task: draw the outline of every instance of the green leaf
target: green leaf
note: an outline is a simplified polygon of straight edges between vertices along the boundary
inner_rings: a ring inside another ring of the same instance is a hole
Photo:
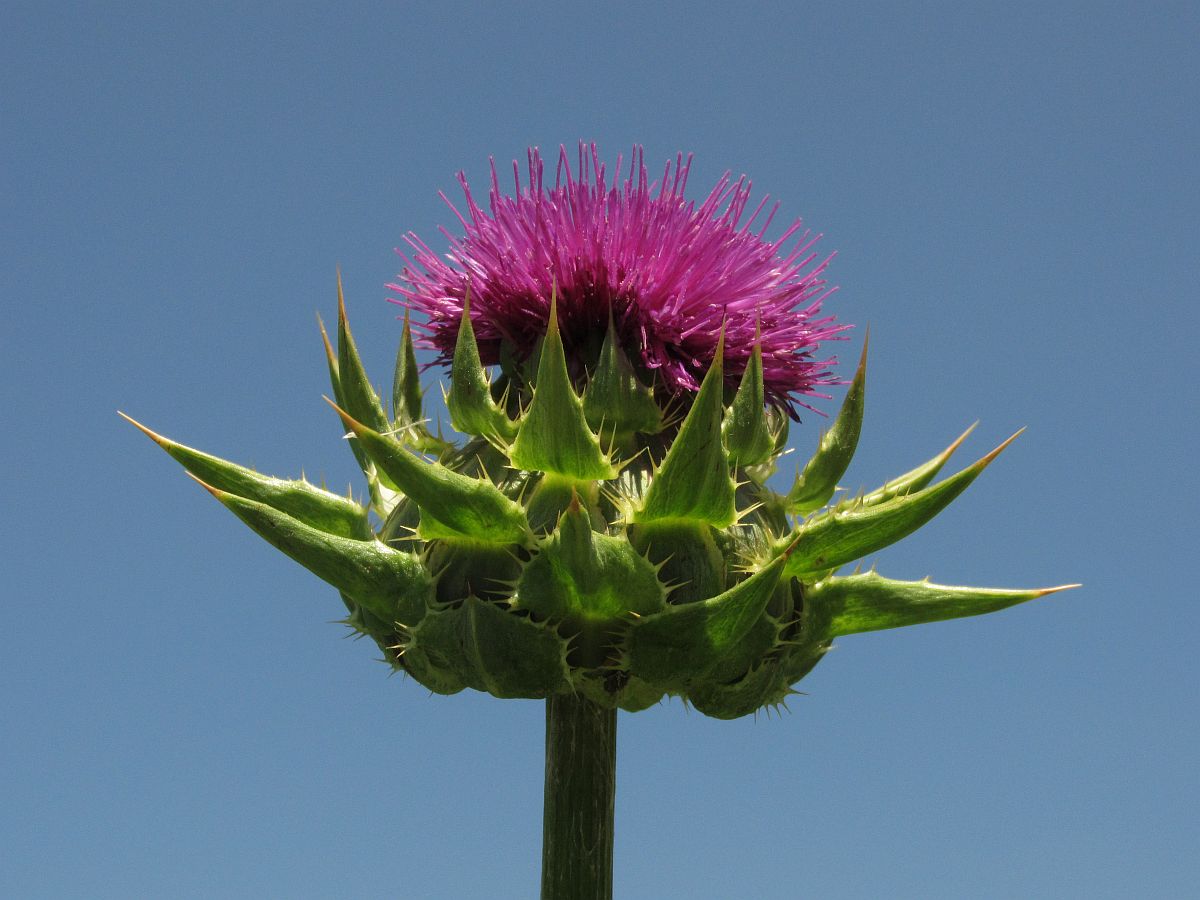
[[[586,668],[602,665],[614,630],[627,624],[629,613],[645,616],[661,611],[665,606],[665,590],[654,567],[624,539],[593,532],[590,517],[576,499],[560,517],[557,530],[543,542],[534,558],[525,566],[516,589],[516,607],[531,611],[539,620],[546,619],[562,624],[560,633],[574,638],[578,664]]]
[[[688,688],[687,698],[696,709],[704,715],[719,719],[730,720],[754,713],[765,706],[781,703],[788,692],[787,685],[778,660],[767,658],[734,682],[721,682],[714,679],[707,679]]]
[[[805,602],[820,607],[819,617],[829,621],[829,637],[928,623],[989,613],[1077,586],[1073,584],[1033,590],[991,589],[937,585],[926,580],[913,582],[888,579],[872,572],[843,577],[829,577],[805,589]]]
[[[451,370],[451,387],[446,400],[452,424],[457,430],[465,434],[481,436],[493,442],[508,445],[517,434],[517,428],[505,412],[493,399],[485,370],[481,362],[470,316],[468,295],[464,303]]]
[[[501,698],[541,698],[566,689],[569,684],[565,642],[553,630],[474,597],[467,597],[461,605],[431,612],[412,632],[402,658],[406,666],[414,665],[414,672],[442,671],[441,678],[451,684],[458,682]]]
[[[319,577],[350,597],[358,604],[385,621],[414,624],[424,615],[430,588],[430,581],[417,555],[397,551],[377,540],[366,541],[344,538],[320,531],[265,504],[237,496],[200,482],[215,497],[253,530],[275,547]]]
[[[598,437],[588,426],[581,403],[570,382],[557,320],[556,298],[552,295],[548,329],[541,353],[532,401],[522,420],[510,453],[512,465],[530,471],[543,471],[579,481],[612,479],[617,474],[601,447]]]
[[[349,445],[355,459],[367,480],[373,507],[382,514],[385,504],[382,490],[374,465],[364,453],[355,441],[349,441]],[[347,406],[341,383],[338,359],[322,320],[318,313],[317,320],[325,352],[333,395],[338,405]]]
[[[703,601],[722,593],[728,587],[729,563],[722,546],[718,546],[717,539],[722,536],[717,530],[702,522],[682,520],[662,520],[652,523],[631,525],[626,531],[626,537],[637,552],[643,555],[657,568],[660,581],[668,587],[670,601],[677,605]]]
[[[708,600],[684,605],[670,606],[663,612],[636,620],[629,632],[625,647],[628,660],[628,671],[649,683],[671,689],[681,688],[710,670],[736,646],[762,616],[781,576],[786,558],[786,554],[777,557],[767,566],[723,593]]]
[[[379,432],[388,432],[388,421],[380,400],[370,382],[360,357],[348,324],[340,273],[337,284],[338,297],[338,376],[345,410],[358,421]]]
[[[386,519],[398,500],[396,486],[379,473],[372,461],[368,458],[355,441],[349,441],[349,446],[358,464],[366,479],[372,507],[381,517]],[[339,406],[345,407],[349,405],[340,369],[338,355],[332,346],[322,320],[318,314],[317,319],[325,351],[333,394]],[[344,318],[342,310],[344,304],[339,302],[339,318]],[[339,301],[342,300],[339,272],[338,282],[339,288]]]
[[[724,337],[722,332],[713,362],[679,431],[645,494],[642,508],[634,513],[634,522],[647,523],[659,520],[682,519],[705,522],[717,528],[726,528],[736,520],[735,487],[722,438],[723,390],[722,360]]]
[[[609,321],[597,368],[586,389],[583,398],[584,413],[589,426],[609,442],[618,446],[626,446],[637,433],[654,434],[662,429],[662,415],[650,389],[639,380],[618,340],[610,309]]]
[[[536,480],[536,485],[531,490],[527,489],[522,493],[522,501],[531,527],[538,535],[550,533],[558,526],[560,518],[572,503],[579,502],[580,488],[584,488],[592,505],[599,496],[597,483],[581,483],[558,476],[547,474]]]
[[[336,353],[333,348],[319,312],[316,317],[322,340],[328,368],[329,377],[333,394],[340,404],[344,402]]]
[[[118,413],[145,434],[199,480],[211,487],[267,505],[325,533],[347,538],[370,541],[374,540],[366,509],[353,501],[300,480],[284,480],[265,475],[175,442],[155,432],[123,413]]]
[[[393,380],[393,390],[392,403],[394,424],[398,427],[412,426],[423,421],[423,394],[411,332],[410,311],[406,306],[404,315],[401,341],[398,348]]]
[[[829,501],[837,487],[837,483],[847,469],[856,449],[864,412],[866,364],[869,334],[865,340],[859,364],[840,411],[834,423],[822,437],[816,452],[798,476],[787,496],[787,504],[790,511],[797,514],[806,514],[822,507]]]
[[[772,434],[765,407],[765,393],[761,347],[757,340],[723,426],[723,434],[730,461],[735,466],[751,466],[764,462],[773,455],[775,441]]]
[[[432,434],[424,418],[423,409],[423,395],[410,324],[410,311],[405,308],[401,341],[398,349],[393,381],[392,404],[393,410],[392,431],[400,436],[404,443],[424,453],[439,454],[454,447],[451,443],[441,438],[439,425],[439,435]]]
[[[779,659],[781,678],[781,685],[793,685],[806,676],[824,657],[832,647],[832,639],[801,639],[797,644],[787,647]]]
[[[435,579],[434,599],[438,604],[459,605],[468,595],[489,601],[508,602],[512,596],[513,588],[521,574],[522,561],[511,545],[459,540],[440,540],[423,546],[422,560]]]
[[[938,455],[920,466],[886,483],[881,487],[861,498],[860,503],[865,506],[872,506],[920,490],[930,483],[955,451],[979,423],[974,423],[963,432],[960,436]]]
[[[346,593],[339,591],[339,596],[348,610],[348,615],[339,621],[359,634],[369,636],[383,653],[384,659],[395,667],[397,666],[396,653],[397,637],[401,632],[396,621],[389,621],[381,618],[360,605]]]
[[[843,504],[810,519],[797,532],[792,544],[793,550],[788,563],[788,575],[799,575],[827,572],[897,541],[921,527],[957,497],[1022,431],[1018,431],[990,453],[967,468],[931,487],[868,507],[855,502]]]
[[[464,538],[489,543],[524,543],[532,537],[523,509],[487,480],[472,478],[455,472],[436,462],[428,462],[415,455],[398,442],[362,424],[330,401],[369,457],[389,476],[421,510],[420,534],[424,539],[445,538]]]

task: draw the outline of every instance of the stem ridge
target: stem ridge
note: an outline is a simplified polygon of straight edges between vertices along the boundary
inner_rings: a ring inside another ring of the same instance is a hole
[[[616,709],[605,708],[579,695],[555,694],[546,700],[546,767],[543,830],[542,900],[611,900],[616,774]]]

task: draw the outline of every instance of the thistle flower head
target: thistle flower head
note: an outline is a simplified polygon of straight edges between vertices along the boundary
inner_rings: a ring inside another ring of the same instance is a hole
[[[513,162],[513,194],[505,194],[493,159],[487,211],[476,202],[464,173],[458,175],[466,206],[465,214],[443,195],[465,231],[459,238],[442,228],[452,247],[444,259],[412,232],[405,237],[410,249],[398,284],[388,285],[402,296],[401,303],[425,315],[427,322],[416,326],[445,363],[452,359],[464,303],[469,291],[472,322],[484,365],[529,358],[546,332],[551,295],[556,291],[559,326],[574,379],[593,367],[610,318],[623,351],[667,396],[695,392],[714,359],[723,325],[725,329],[725,377],[736,386],[757,340],[761,345],[766,400],[790,412],[835,379],[829,370],[834,361],[816,356],[819,345],[848,327],[821,313],[821,303],[832,291],[823,276],[831,257],[820,258],[814,248],[820,236],[804,229],[798,218],[775,240],[765,238],[778,207],[764,196],[750,212],[751,182],[725,173],[701,203],[684,199],[692,156],[668,160],[660,180],[651,181],[640,146],[634,148],[623,180],[624,160],[618,155],[612,180],[594,145],[580,144],[574,173],[566,149],[561,147],[552,188],[545,182],[543,158],[535,147],[528,151],[526,182],[523,186],[519,164]]]
[[[690,161],[679,156],[652,185],[637,149],[624,182],[611,185],[593,147],[582,147],[574,172],[561,153],[554,188],[543,187],[541,157],[529,151],[528,185],[504,196],[493,168],[489,213],[478,207],[466,185],[465,231],[444,263],[414,236],[415,253],[398,288],[408,305],[426,313],[425,338],[451,365],[445,409],[459,441],[428,429],[410,322],[402,332],[388,411],[357,352],[339,283],[336,347],[322,328],[334,410],[369,487],[369,508],[305,482],[272,478],[143,430],[258,534],[338,589],[349,612],[346,624],[377,642],[387,661],[438,694],[473,688],[500,697],[580,696],[604,707],[635,711],[677,695],[707,715],[730,719],[781,703],[840,636],[993,612],[1058,590],[990,590],[891,580],[874,573],[837,573],[910,534],[954,501],[1009,442],[949,477],[934,481],[962,438],[927,462],[871,492],[845,497],[836,494],[858,443],[865,405],[866,347],[837,415],[786,493],[768,484],[786,447],[786,417],[830,375],[813,351],[843,328],[818,312],[827,291],[811,237],[795,222],[778,241],[766,242],[765,200],[746,216],[750,184],[724,177],[699,206],[683,198]]]

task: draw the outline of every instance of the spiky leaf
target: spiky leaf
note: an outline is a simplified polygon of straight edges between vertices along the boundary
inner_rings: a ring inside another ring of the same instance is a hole
[[[380,400],[369,380],[348,324],[340,273],[337,281],[338,305],[338,375],[344,408],[357,420],[378,432],[388,431],[388,421]]]
[[[762,615],[780,578],[785,558],[780,556],[767,566],[718,596],[701,602],[669,607],[660,613],[637,620],[630,629],[626,644],[629,672],[653,684],[680,688],[714,667],[747,633]]]
[[[379,617],[390,622],[416,623],[424,614],[430,588],[428,577],[417,555],[397,551],[376,540],[368,541],[349,539],[320,531],[265,504],[234,495],[201,482],[206,489],[253,530],[275,547]]]
[[[859,364],[835,422],[821,438],[817,451],[797,478],[787,497],[787,504],[792,513],[805,514],[827,504],[837,487],[838,480],[843,476],[855,452],[860,433],[864,410],[866,363],[869,335],[864,344]]]
[[[624,539],[593,532],[590,518],[576,499],[561,516],[557,530],[539,548],[537,555],[525,566],[516,590],[516,607],[531,611],[538,618],[563,623],[562,632],[575,638],[582,666],[598,666],[603,661],[604,649],[616,627],[624,625],[629,613],[645,616],[661,611],[665,605],[665,592],[654,567]]]
[[[861,498],[861,505],[870,506],[920,490],[930,483],[956,450],[975,428],[978,422],[970,426],[944,450],[936,456],[921,465],[894,479]]]
[[[735,487],[721,433],[723,411],[722,338],[718,344],[718,351],[687,416],[660,467],[647,489],[641,509],[634,513],[634,522],[645,523],[660,520],[683,519],[704,522],[718,528],[726,528],[736,520]]]
[[[512,586],[520,576],[522,564],[510,545],[458,540],[439,540],[426,545],[423,561],[435,579],[435,600],[441,604],[456,605],[466,596],[475,596],[488,601],[507,602],[512,594]]]
[[[821,609],[820,617],[829,621],[830,637],[870,631],[895,628],[978,615],[996,611],[1079,585],[1069,585],[1033,590],[1009,590],[937,585],[927,581],[896,581],[871,572],[843,577],[832,576],[806,589],[805,601]]]
[[[407,444],[423,452],[440,453],[450,449],[453,445],[430,432],[423,413],[423,394],[411,330],[409,309],[405,309],[401,339],[398,349],[393,378],[392,403],[392,430]]]
[[[766,411],[761,346],[756,342],[723,426],[723,433],[730,462],[737,466],[750,466],[759,464],[770,458],[774,449],[774,441]]]
[[[459,474],[438,463],[422,460],[398,442],[367,427],[334,405],[347,428],[353,433],[372,460],[397,483],[407,496],[421,508],[420,533],[425,539],[442,538],[463,538],[490,543],[525,543],[530,533],[524,510],[488,481]]]
[[[601,448],[598,437],[588,426],[580,399],[576,394],[570,380],[558,325],[556,300],[552,297],[547,334],[542,348],[532,400],[522,420],[510,453],[513,465],[528,471],[541,471],[580,481],[614,478],[616,471]]]
[[[349,499],[317,487],[303,480],[285,480],[269,476],[175,442],[155,432],[123,413],[118,414],[139,429],[202,482],[219,489],[268,505],[326,533],[361,540],[374,540],[365,508]]]
[[[381,484],[375,466],[362,450],[356,441],[349,441],[349,445],[357,463],[367,480],[372,506],[382,515],[386,515],[390,509],[394,498],[394,486],[385,487]],[[317,320],[326,357],[332,392],[338,405],[345,407],[347,404],[341,382],[338,359],[322,320],[318,314]]]
[[[406,307],[403,322],[401,340],[398,348],[393,380],[393,393],[392,397],[393,423],[399,426],[420,422],[423,416],[422,403],[423,394],[411,331],[410,312]]]
[[[807,521],[797,532],[787,572],[793,575],[826,572],[880,549],[910,534],[930,520],[968,487],[990,462],[1019,435],[1018,431],[987,455],[965,469],[931,487],[868,507],[853,502],[834,508]]]
[[[766,658],[736,681],[724,682],[708,679],[689,688],[687,698],[700,713],[717,719],[730,720],[754,713],[763,707],[782,702],[786,686],[778,659]]]
[[[417,627],[410,630],[411,639],[403,655],[406,666],[411,663],[420,668],[419,656],[431,662],[434,668],[447,670],[468,686],[501,697],[544,697],[567,688],[569,683],[564,641],[551,629],[507,612],[496,605],[472,596],[465,598],[462,605],[430,612]]]
[[[633,525],[627,529],[628,540],[636,550],[658,568],[660,580],[670,589],[670,602],[677,604],[693,603],[711,598],[723,592],[728,585],[728,561],[718,541],[719,531],[702,522],[682,520],[661,520],[652,523]]]
[[[636,433],[657,433],[662,428],[662,415],[650,389],[639,380],[618,340],[610,312],[609,322],[596,371],[584,392],[583,405],[586,419],[592,430],[618,445],[626,444]]]
[[[451,371],[451,385],[446,401],[452,424],[461,433],[481,436],[505,444],[510,443],[517,433],[516,425],[493,399],[485,370],[481,362],[470,316],[469,297],[464,303]]]

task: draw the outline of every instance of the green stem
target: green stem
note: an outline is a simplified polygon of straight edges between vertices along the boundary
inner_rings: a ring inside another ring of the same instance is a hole
[[[612,863],[616,777],[616,709],[606,709],[580,696],[553,695],[546,702],[546,765],[543,837],[542,900],[612,900]]]

